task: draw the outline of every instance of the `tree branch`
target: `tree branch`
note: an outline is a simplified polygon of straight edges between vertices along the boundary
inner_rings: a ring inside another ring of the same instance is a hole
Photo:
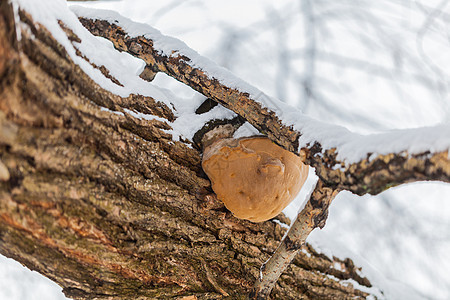
[[[289,151],[299,154],[305,162],[315,168],[317,174],[327,187],[340,190],[347,190],[360,195],[368,193],[376,195],[391,187],[408,182],[428,180],[435,180],[450,182],[450,173],[449,144],[450,126],[445,126],[415,130],[406,130],[374,135],[362,136],[351,133],[341,127],[320,123],[296,111],[297,117],[303,126],[301,130],[295,129],[293,125],[287,126],[282,117],[286,111],[295,110],[268,97],[256,89],[238,79],[199,55],[181,42],[172,38],[165,37],[148,25],[135,23],[118,15],[111,16],[112,12],[105,13],[101,11],[78,8],[74,11],[79,15],[81,23],[92,33],[109,39],[118,50],[125,51],[144,60],[151,72],[163,72],[185,84],[237,113],[274,141]],[[427,144],[437,141],[445,141],[438,151],[427,150]],[[176,46],[170,49],[155,47],[166,39]],[[385,150],[391,144],[395,144],[402,138],[405,144],[390,151]],[[434,139],[419,141],[415,138],[418,131],[425,137],[433,137]],[[347,159],[344,154],[350,152],[359,154],[359,159]],[[415,145],[412,141],[420,144],[419,150],[407,151]],[[436,131],[443,131],[436,137]],[[322,134],[325,138],[316,138]],[[380,149],[380,143],[386,146]],[[243,87],[249,91],[242,91]]]
[[[268,261],[261,265],[260,274],[248,298],[257,300],[267,299],[280,276],[289,265],[301,249],[310,233],[317,227],[322,228],[325,224],[326,219],[328,215],[328,208],[332,201],[338,193],[338,191],[325,187],[322,181],[319,180],[316,186],[304,208],[300,211],[297,217],[275,252]]]

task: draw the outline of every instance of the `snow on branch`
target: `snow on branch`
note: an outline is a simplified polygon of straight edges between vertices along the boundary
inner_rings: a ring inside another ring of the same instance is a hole
[[[347,190],[360,195],[368,193],[377,194],[393,186],[408,182],[426,180],[435,180],[450,182],[450,161],[449,157],[450,139],[450,124],[433,127],[393,131],[365,136],[353,133],[342,127],[328,124],[309,118],[300,111],[276,99],[270,97],[199,54],[177,39],[162,35],[159,31],[146,24],[136,23],[112,11],[88,9],[81,7],[71,7],[82,23],[91,33],[107,38],[121,51],[125,51],[145,61],[147,66],[141,77],[151,80],[156,72],[163,72],[232,110],[244,118],[261,132],[288,150],[298,153],[308,164],[316,168],[316,172],[326,186],[339,190]]]

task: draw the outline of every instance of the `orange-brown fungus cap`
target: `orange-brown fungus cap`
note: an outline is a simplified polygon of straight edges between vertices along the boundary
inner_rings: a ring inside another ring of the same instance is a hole
[[[202,166],[212,183],[212,187],[217,196],[236,217],[256,222],[261,222],[272,218],[279,214],[296,196],[306,180],[308,173],[308,167],[304,165],[298,156],[280,147],[267,138],[263,137],[252,137],[254,138],[230,139],[224,139],[217,141],[205,149]]]

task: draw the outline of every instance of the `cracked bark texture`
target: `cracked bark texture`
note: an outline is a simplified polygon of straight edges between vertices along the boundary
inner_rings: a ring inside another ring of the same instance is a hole
[[[169,121],[175,119],[171,109],[154,99],[137,95],[121,98],[102,89],[71,61],[64,48],[56,42],[43,26],[37,26],[26,12],[19,11],[20,22],[27,25],[29,30],[22,30],[20,42],[16,38],[13,10],[7,1],[0,1],[0,252],[43,274],[59,284],[68,297],[76,299],[154,299],[177,298],[200,299],[245,298],[259,274],[259,267],[275,250],[285,232],[284,228],[274,222],[252,223],[234,218],[210,193],[210,184],[201,170],[201,154],[184,143],[174,141],[164,130],[170,128],[168,123],[156,120],[140,120],[125,112],[124,108],[154,115]],[[316,252],[310,245],[304,245],[300,253],[279,280],[272,293],[273,299],[350,299],[365,298],[368,294],[355,288],[344,280],[351,279],[364,286],[370,286],[370,281],[358,275],[357,268],[350,259],[329,258]],[[79,39],[60,23],[73,42]],[[114,80],[103,66],[97,66],[109,79]],[[286,222],[282,215],[279,221]]]

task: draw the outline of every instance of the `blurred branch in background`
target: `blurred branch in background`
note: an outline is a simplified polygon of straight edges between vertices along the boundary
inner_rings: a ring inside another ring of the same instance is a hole
[[[316,33],[316,24],[314,10],[314,2],[309,0],[301,0],[301,11],[304,15],[303,20],[304,20],[305,46],[305,55],[304,53],[305,64],[303,84],[303,95],[302,100],[303,104],[301,106],[306,113],[310,104],[311,98],[319,102],[321,98],[315,97],[314,93],[315,89],[314,82],[316,77],[315,70],[316,56],[317,52]]]
[[[266,59],[272,66],[264,71],[265,82],[272,82],[271,86],[261,83],[261,87],[288,103],[296,103],[302,110],[315,117],[344,125],[354,130],[362,128],[364,133],[393,128],[399,128],[432,125],[436,118],[427,118],[418,113],[423,108],[437,105],[441,107],[440,112],[434,111],[442,121],[449,116],[449,107],[445,101],[448,94],[447,76],[438,76],[429,70],[429,62],[423,59],[423,55],[415,51],[416,36],[426,15],[408,1],[398,1],[394,3],[387,1],[349,3],[345,1],[331,2],[321,1],[312,2],[304,0],[299,3],[298,12],[292,13],[293,9],[271,7],[265,21],[256,22],[243,28],[236,25],[218,26],[223,32],[224,45],[229,39],[229,31],[246,33],[246,39],[233,40],[233,52],[227,54],[228,47],[221,47],[211,56],[231,57],[240,56],[263,65]],[[234,66],[231,62],[225,65],[234,72],[249,74],[238,69],[242,59],[233,58]],[[392,107],[404,106],[403,110],[387,119],[383,115],[392,114]],[[262,32],[272,35],[273,39],[267,44],[263,38],[258,37]],[[297,2],[290,1],[290,7],[297,7]],[[308,103],[312,97],[314,104],[312,108]],[[385,103],[387,99],[390,104],[388,108]],[[372,114],[375,109],[380,112]],[[386,100],[380,101],[380,96]]]

